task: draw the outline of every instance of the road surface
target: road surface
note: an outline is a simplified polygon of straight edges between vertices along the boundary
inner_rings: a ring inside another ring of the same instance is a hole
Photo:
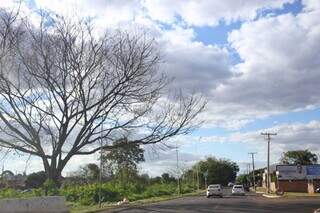
[[[225,194],[224,198],[207,198],[204,196],[197,196],[181,198],[157,203],[144,205],[139,207],[120,208],[106,211],[105,213],[109,212],[118,213],[126,212],[131,213],[145,213],[149,212],[160,213],[171,213],[192,212],[199,213],[210,212],[225,213],[242,212],[265,213],[285,212],[286,213],[313,213],[315,209],[320,208],[320,198],[312,198],[290,199],[286,198],[276,199],[265,198],[260,195],[257,195],[250,193],[245,196],[231,196],[229,191],[223,193]]]

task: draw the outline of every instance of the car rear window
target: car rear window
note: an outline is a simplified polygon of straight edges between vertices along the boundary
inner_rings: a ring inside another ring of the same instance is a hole
[[[218,185],[210,185],[209,188],[220,188],[220,186]]]
[[[238,189],[242,189],[244,187],[240,186],[234,186],[234,188]]]

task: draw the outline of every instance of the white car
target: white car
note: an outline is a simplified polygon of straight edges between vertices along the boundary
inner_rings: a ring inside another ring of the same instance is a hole
[[[234,185],[232,189],[232,195],[245,195],[245,191],[243,185]]]
[[[210,185],[208,186],[206,194],[207,198],[209,198],[211,196],[218,196],[222,198],[223,197],[221,185],[219,184],[213,184],[215,185]]]

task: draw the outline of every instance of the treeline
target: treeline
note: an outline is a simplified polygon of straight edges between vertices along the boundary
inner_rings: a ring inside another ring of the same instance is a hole
[[[120,148],[107,152],[103,152],[101,157],[102,169],[96,164],[91,163],[81,166],[78,171],[73,172],[70,176],[66,177],[60,179],[58,184],[51,180],[46,180],[46,174],[42,171],[28,175],[26,182],[26,188],[33,188],[23,193],[20,193],[12,189],[4,189],[0,191],[0,197],[21,197],[51,195],[60,195],[65,196],[67,201],[78,203],[82,205],[90,205],[98,203],[100,198],[102,202],[115,202],[126,198],[131,201],[153,197],[188,193],[193,192],[199,189],[204,189],[205,185],[218,183],[224,185],[235,180],[239,168],[235,163],[225,159],[217,159],[209,156],[206,160],[200,161],[190,168],[186,168],[182,171],[177,171],[173,169],[171,172],[167,172],[157,177],[151,177],[146,174],[140,174],[137,167],[139,163],[144,161],[144,150],[136,144],[131,144],[125,139],[116,142]],[[205,183],[205,176],[207,181]]]

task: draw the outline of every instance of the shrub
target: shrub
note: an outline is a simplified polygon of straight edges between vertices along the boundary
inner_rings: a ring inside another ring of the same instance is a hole
[[[144,193],[146,197],[153,197],[167,195],[171,195],[175,193],[177,188],[175,184],[172,183],[168,184],[161,184],[157,183],[153,185],[152,185],[147,188],[146,189]]]
[[[59,195],[59,189],[54,181],[50,179],[48,179],[43,183],[43,187],[42,187],[44,191],[44,194],[47,196]]]
[[[9,188],[5,188],[1,190],[0,191],[0,197],[3,198],[19,198],[21,197],[21,193],[20,193],[14,189]]]
[[[102,202],[113,202],[118,201],[122,199],[119,192],[115,190],[115,188],[111,186],[112,185],[107,183],[102,185],[100,189],[100,185],[96,183],[95,184],[91,184],[80,186],[68,186],[60,190],[61,194],[61,195],[65,196],[67,201],[79,202],[80,204],[85,205],[91,205],[95,204],[99,202],[99,193],[101,188],[101,193]]]

